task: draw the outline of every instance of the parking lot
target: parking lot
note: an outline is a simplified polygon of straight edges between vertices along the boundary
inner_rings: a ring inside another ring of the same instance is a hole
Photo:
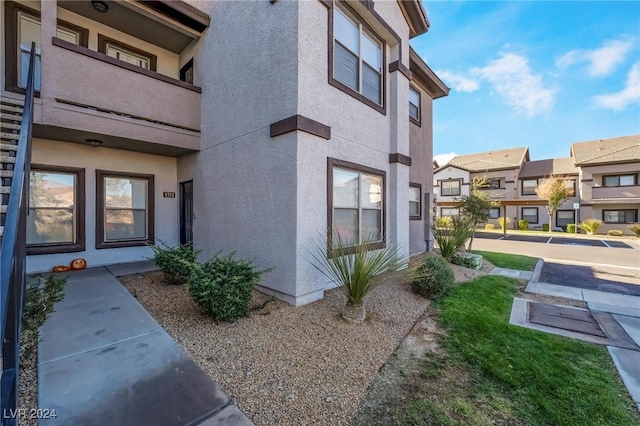
[[[549,236],[537,235],[515,234],[507,234],[505,237],[503,234],[486,232],[478,232],[475,237],[480,239],[503,240],[526,242],[545,244],[551,244],[573,246],[600,247],[610,248],[631,249],[640,249],[640,240],[631,240],[625,241],[617,240],[599,239],[596,237],[591,238],[573,237],[558,236],[558,234],[554,234]]]

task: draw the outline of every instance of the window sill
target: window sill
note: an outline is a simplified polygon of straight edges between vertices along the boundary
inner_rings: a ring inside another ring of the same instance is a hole
[[[28,255],[41,255],[50,254],[67,253],[80,252],[85,251],[85,243],[77,243],[75,244],[46,245],[37,245],[27,246],[26,253]]]
[[[421,127],[421,122],[420,120],[416,120],[416,119],[410,116],[409,118],[410,122],[418,126],[419,127]]]
[[[110,242],[96,242],[95,248],[98,249],[123,248],[130,247],[139,247],[152,245],[154,241],[147,239],[145,240],[118,241]]]
[[[422,216],[421,215],[418,215],[414,216],[410,216],[409,218],[410,222],[412,220],[422,220]]]

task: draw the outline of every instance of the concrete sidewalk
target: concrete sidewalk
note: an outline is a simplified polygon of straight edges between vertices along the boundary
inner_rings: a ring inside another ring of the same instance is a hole
[[[253,425],[243,413],[233,405],[227,396],[160,326],[120,283],[115,276],[156,269],[148,262],[93,268],[70,273],[64,300],[56,305],[55,311],[41,329],[42,338],[38,350],[39,408],[55,411],[57,417],[39,420],[41,425],[77,425],[81,426],[104,425],[134,426],[143,425],[179,426],[188,425]]]
[[[610,313],[612,317],[633,341],[636,345],[640,347],[640,297],[631,295],[578,288],[574,286],[553,284],[543,282],[539,282],[544,261],[539,259],[532,277],[525,291],[531,293],[536,293],[582,301],[586,302],[589,310],[596,315],[600,312]],[[620,375],[639,411],[640,411],[640,351],[607,345],[607,348]]]

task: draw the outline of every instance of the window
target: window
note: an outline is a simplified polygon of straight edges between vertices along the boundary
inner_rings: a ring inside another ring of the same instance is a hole
[[[367,240],[384,244],[384,182],[385,172],[365,167],[339,160],[329,159],[330,175],[330,191],[328,195],[331,208],[331,215],[328,225],[333,231],[334,247],[338,238],[345,245],[353,244],[359,241]]]
[[[558,210],[556,213],[556,226],[566,229],[567,225],[575,223],[575,219],[574,214],[576,213],[572,210]]]
[[[84,234],[84,170],[62,167],[55,167],[39,165],[32,165],[30,176],[29,205],[27,220],[27,254],[42,254],[81,251],[85,249]]]
[[[460,196],[460,188],[461,184],[460,180],[450,180],[446,181],[440,181],[441,189],[441,196]]]
[[[571,190],[574,195],[576,194],[576,180],[574,179],[568,179],[570,180],[565,180],[565,185]]]
[[[157,56],[143,51],[132,46],[127,45],[118,41],[99,34],[98,37],[98,51],[106,55],[139,67],[153,71],[156,71],[157,61]]]
[[[333,8],[333,36],[331,42],[332,55],[330,57],[333,66],[330,82],[353,96],[378,109],[383,106],[383,68],[384,58],[383,45],[374,34],[343,7],[336,5]]]
[[[129,246],[143,245],[154,242],[154,175],[127,174],[103,171],[96,171],[97,187],[97,207],[96,248],[124,247]]]
[[[4,59],[7,65],[6,74],[6,89],[24,94],[28,73],[28,68],[32,42],[36,43],[35,82],[35,90],[40,91],[40,28],[41,24],[40,17],[40,12],[8,0],[5,4],[5,28],[6,46]],[[86,47],[88,38],[88,30],[58,19],[57,24],[56,37],[75,44],[81,45]]]
[[[459,216],[459,208],[441,208],[441,217],[450,217]]]
[[[637,210],[603,210],[603,221],[606,223],[633,223],[637,222]]]
[[[409,112],[410,120],[416,124],[420,125],[421,119],[421,113],[420,104],[421,106],[420,97],[420,93],[412,87],[410,87],[409,92]]]
[[[410,184],[409,191],[409,210],[410,220],[419,220],[422,218],[421,199],[421,185],[417,184]]]
[[[493,208],[489,209],[489,219],[496,219],[500,217],[500,208]]]
[[[523,220],[527,220],[530,224],[537,224],[538,222],[538,208],[536,207],[531,208],[529,207],[523,207],[522,210],[522,215],[521,215]]]
[[[181,68],[180,73],[180,80],[185,82],[189,84],[193,84],[193,75],[194,71],[193,64],[193,58],[192,58]]]
[[[478,185],[478,188],[483,189],[500,189],[501,187],[501,182],[499,178],[494,178],[492,179],[484,179],[482,180],[480,185]]]
[[[632,186],[637,185],[637,174],[629,174],[627,175],[605,176],[603,178],[603,186],[608,187],[628,186]]]
[[[536,189],[538,183],[537,179],[534,179],[530,180],[522,180],[522,192],[521,190],[522,195],[536,195],[535,189]]]

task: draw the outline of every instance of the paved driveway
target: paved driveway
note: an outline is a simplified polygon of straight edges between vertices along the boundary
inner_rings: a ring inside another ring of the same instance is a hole
[[[616,293],[634,296],[640,296],[640,279],[636,270],[624,268],[606,267],[594,265],[573,265],[564,263],[552,262],[545,262],[540,278],[541,282],[593,290]]]

